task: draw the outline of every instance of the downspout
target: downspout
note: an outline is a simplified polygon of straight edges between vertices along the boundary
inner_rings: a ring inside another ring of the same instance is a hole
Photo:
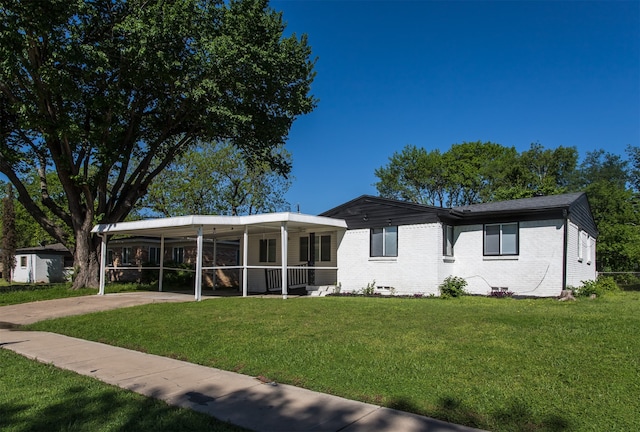
[[[563,256],[563,261],[562,284],[562,291],[566,290],[567,265],[567,258],[568,252],[567,254],[568,244],[568,226],[569,220],[568,216],[568,212],[565,208],[563,211],[564,223],[564,233]]]

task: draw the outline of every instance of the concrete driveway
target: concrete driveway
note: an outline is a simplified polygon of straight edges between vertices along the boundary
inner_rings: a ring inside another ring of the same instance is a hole
[[[0,307],[0,327],[9,328],[45,320],[67,316],[78,315],[94,312],[154,303],[179,302],[193,301],[193,295],[167,292],[150,292],[137,292],[110,294],[102,296],[95,295],[42,301]]]

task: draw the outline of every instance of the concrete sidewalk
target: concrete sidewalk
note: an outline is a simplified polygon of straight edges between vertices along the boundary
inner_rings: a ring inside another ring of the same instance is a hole
[[[399,411],[281,384],[265,383],[253,377],[197,365],[181,361],[46,332],[28,332],[6,328],[0,331],[0,346],[30,358],[97,379],[151,397],[163,400],[170,404],[209,414],[221,420],[256,431],[342,431],[346,432],[365,431],[476,431],[473,429]],[[15,324],[22,324],[16,315],[18,307],[0,307],[0,321],[13,322],[6,319],[12,316]],[[23,316],[27,321],[34,317],[32,313]],[[42,305],[31,303],[32,308],[39,309]],[[14,308],[10,316],[7,308]],[[28,309],[27,305],[19,305]]]

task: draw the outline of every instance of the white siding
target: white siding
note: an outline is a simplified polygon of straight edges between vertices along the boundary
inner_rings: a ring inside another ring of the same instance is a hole
[[[417,293],[426,294],[437,293],[438,277],[438,268],[442,261],[442,229],[439,223],[427,224],[398,226],[398,257],[370,257],[370,229],[349,230],[345,233],[338,252],[339,269],[338,274],[338,280],[342,287],[343,292],[358,291],[374,281],[377,287],[392,287],[398,295]]]
[[[519,254],[515,256],[483,256],[483,224],[456,227],[457,239],[455,245],[455,263],[452,274],[466,279],[468,283],[467,290],[474,294],[488,294],[492,287],[505,287],[517,295],[536,296],[558,296],[562,289],[564,236],[563,220],[519,222]]]
[[[590,236],[585,232],[580,230],[577,225],[569,222],[568,240],[567,249],[567,287],[576,287],[581,286],[583,281],[592,280],[596,280],[595,258],[596,240]]]
[[[36,283],[41,283],[60,282],[64,281],[64,268],[63,257],[59,255],[44,255],[40,256],[36,254],[22,254],[16,256],[16,266],[14,270],[13,279],[15,282]],[[23,258],[26,259],[26,267],[21,265]]]

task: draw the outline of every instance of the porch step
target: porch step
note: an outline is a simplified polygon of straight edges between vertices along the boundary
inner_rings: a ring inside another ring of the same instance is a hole
[[[336,285],[324,285],[322,286],[307,286],[307,291],[309,296],[314,297],[323,297],[327,295],[327,294],[331,294],[335,292]]]

